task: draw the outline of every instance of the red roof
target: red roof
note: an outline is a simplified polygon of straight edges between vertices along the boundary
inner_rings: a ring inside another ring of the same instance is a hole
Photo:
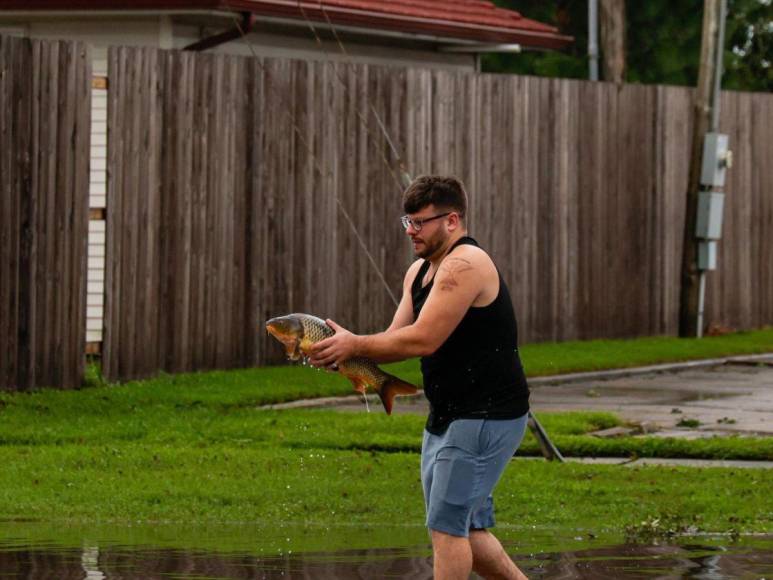
[[[328,19],[334,24],[489,43],[518,43],[526,47],[560,48],[571,42],[572,38],[561,34],[557,28],[524,17],[518,12],[497,7],[490,0],[299,0],[209,0],[0,0],[0,10],[30,11],[35,10],[57,11],[78,10],[214,10],[247,11],[260,15],[303,20],[304,14],[312,21],[324,22]]]

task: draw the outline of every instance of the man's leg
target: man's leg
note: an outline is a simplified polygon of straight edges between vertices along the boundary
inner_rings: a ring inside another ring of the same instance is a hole
[[[466,537],[455,536],[431,529],[433,549],[433,576],[435,580],[468,580],[472,569],[473,559],[470,542]]]
[[[469,541],[472,553],[472,565],[475,572],[484,578],[489,579],[518,580],[527,580],[527,578],[507,554],[496,537],[486,530],[470,530]]]

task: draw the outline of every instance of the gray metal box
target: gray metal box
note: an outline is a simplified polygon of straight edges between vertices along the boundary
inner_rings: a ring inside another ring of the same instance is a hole
[[[696,237],[711,240],[715,240],[720,239],[722,230],[724,198],[725,194],[721,192],[700,192],[698,195],[698,203],[696,221]]]
[[[701,270],[715,270],[717,262],[717,241],[704,240],[698,244],[698,268]]]
[[[728,150],[728,136],[724,134],[714,133],[706,133],[704,141],[701,176],[701,184],[714,187],[723,187],[725,182],[725,175],[726,169],[730,164],[730,154]]]

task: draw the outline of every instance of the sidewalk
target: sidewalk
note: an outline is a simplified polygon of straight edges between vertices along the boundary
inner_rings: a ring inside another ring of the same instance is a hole
[[[633,460],[629,458],[605,457],[596,458],[586,457],[564,457],[565,462],[574,463],[604,465],[619,465],[628,467],[657,466],[698,467],[702,468],[713,467],[741,469],[773,469],[773,461],[724,460],[665,458],[639,458]],[[524,461],[533,460],[544,461],[544,458],[537,456],[516,456],[512,461]]]

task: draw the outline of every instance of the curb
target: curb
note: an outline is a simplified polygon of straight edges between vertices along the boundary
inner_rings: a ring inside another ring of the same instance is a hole
[[[619,457],[564,457],[564,462],[594,465],[610,465],[631,467],[654,466],[675,466],[697,468],[719,468],[758,469],[773,469],[773,461],[729,460],[662,458],[640,458],[633,460],[629,458]],[[517,456],[512,460],[544,461],[544,457],[532,456]]]
[[[742,355],[712,359],[704,359],[627,368],[593,371],[536,377],[528,380],[530,385],[548,385],[558,383],[580,382],[586,380],[617,378],[659,372],[669,372],[729,364],[765,363],[769,361],[773,365],[773,353],[754,355]]]

